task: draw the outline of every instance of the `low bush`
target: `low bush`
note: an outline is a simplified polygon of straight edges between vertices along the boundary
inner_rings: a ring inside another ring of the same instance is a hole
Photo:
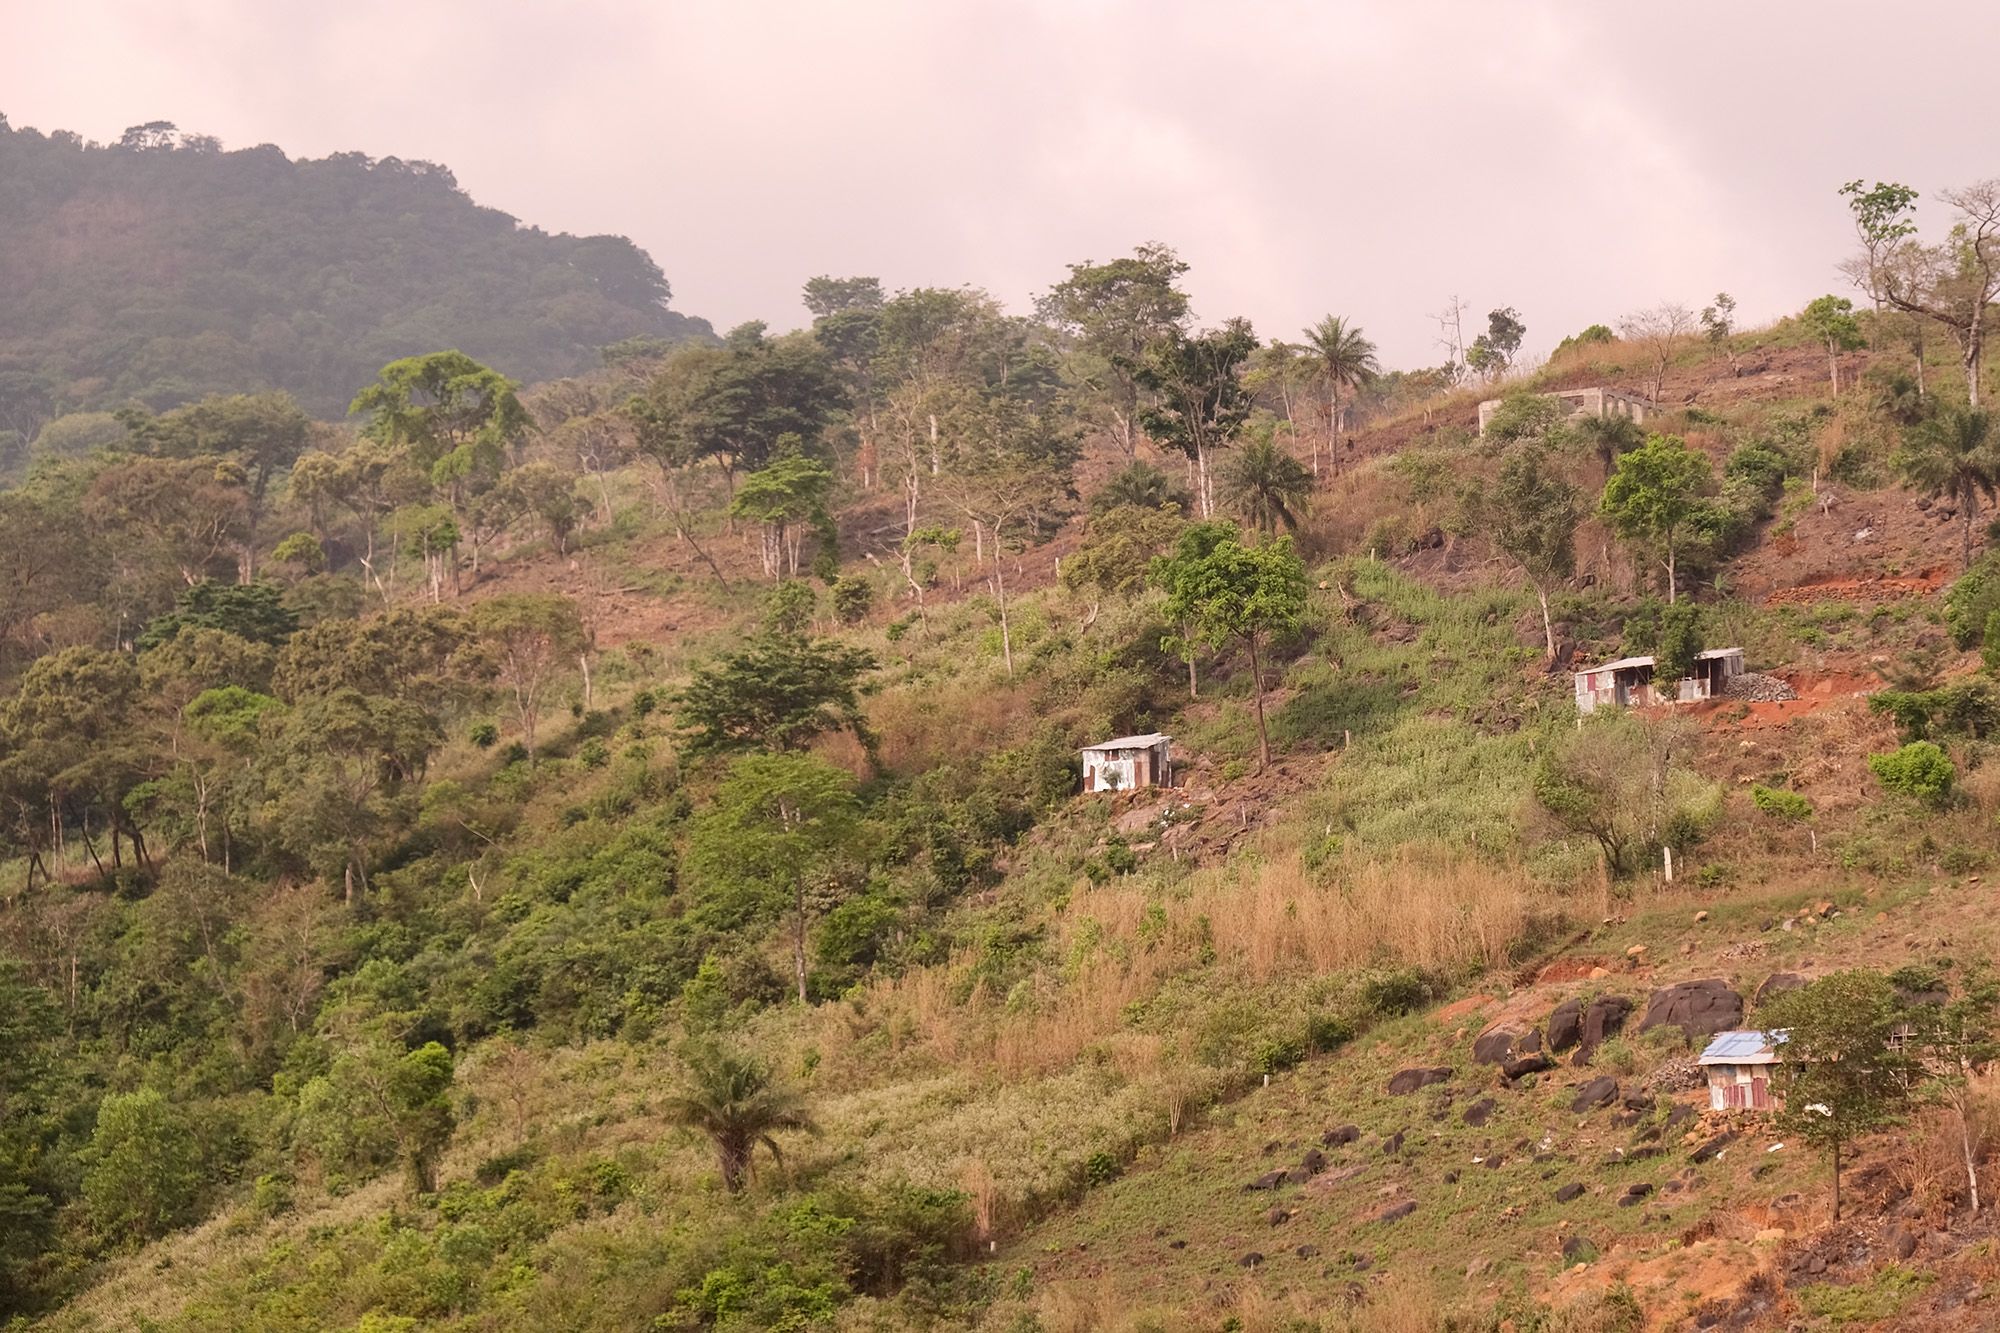
[[[1956,773],[1952,762],[1942,749],[1930,741],[1914,741],[1893,752],[1868,756],[1869,766],[1886,790],[1936,806],[1947,803],[1953,793]]]
[[[1752,802],[1756,809],[1775,818],[1796,822],[1809,819],[1813,813],[1811,804],[1803,797],[1794,792],[1758,784],[1752,786],[1750,794]]]

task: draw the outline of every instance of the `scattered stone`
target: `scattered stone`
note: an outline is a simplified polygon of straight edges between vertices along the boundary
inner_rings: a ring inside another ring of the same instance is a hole
[[[1603,1041],[1619,1032],[1634,1007],[1634,1002],[1624,995],[1606,994],[1594,999],[1584,1014],[1582,1022],[1581,1043],[1584,1048],[1592,1049]]]
[[[1592,968],[1588,974],[1587,979],[1594,980],[1598,980],[1608,977],[1609,973],[1607,969],[1600,965]]]
[[[1806,983],[1805,979],[1796,972],[1774,972],[1760,983],[1753,994],[1753,1002],[1760,1007],[1769,999],[1802,988]]]
[[[1326,1131],[1321,1138],[1322,1145],[1328,1147],[1340,1146],[1358,1141],[1361,1136],[1361,1131],[1358,1126],[1348,1124]]]
[[[1176,1251],[1185,1249],[1188,1243],[1186,1239],[1174,1239],[1169,1242],[1168,1248]]]
[[[1735,1130],[1726,1131],[1703,1143],[1690,1156],[1690,1160],[1697,1164],[1703,1164],[1716,1159],[1731,1144],[1740,1136]]]
[[[1496,1101],[1490,1097],[1485,1097],[1466,1108],[1462,1117],[1465,1124],[1474,1128],[1484,1127],[1497,1105]]]
[[[1383,1151],[1385,1155],[1392,1155],[1400,1152],[1404,1142],[1405,1131],[1399,1130],[1384,1140]]]
[[[1409,1215],[1417,1209],[1415,1200],[1404,1200],[1379,1211],[1371,1220],[1379,1222],[1393,1222]]]
[[[1636,967],[1642,963],[1648,950],[1648,946],[1641,944],[1630,946],[1626,951],[1626,956],[1631,966]]]
[[[1654,1093],[1670,1093],[1701,1087],[1703,1077],[1697,1056],[1690,1051],[1668,1056],[1644,1076],[1641,1083]],[[1693,1114],[1690,1110],[1677,1105],[1669,1116]]]
[[[1568,1203],[1582,1196],[1585,1192],[1585,1186],[1577,1181],[1559,1187],[1555,1192],[1555,1198],[1558,1203]]]
[[[1678,1026],[1688,1037],[1711,1036],[1718,1032],[1739,1027],[1743,1016],[1743,999],[1720,978],[1682,983],[1656,990],[1652,993],[1640,1025],[1641,1032],[1664,1026]]]
[[[1499,1154],[1495,1154],[1485,1158],[1482,1164],[1488,1169],[1497,1169],[1503,1165],[1506,1159],[1504,1155]]]
[[[1694,917],[1695,924],[1704,923],[1710,919],[1710,913],[1706,910],[1698,910]]]
[[[1619,1206],[1624,1207],[1636,1206],[1653,1193],[1654,1187],[1650,1182],[1633,1182],[1617,1202]]]
[[[1319,1248],[1315,1245],[1308,1243],[1297,1247],[1295,1251],[1296,1256],[1301,1259],[1310,1259],[1316,1257],[1320,1254]]]
[[[1761,932],[1767,932],[1775,928],[1778,924],[1776,918],[1767,918],[1760,922],[1758,929]]]
[[[1480,1032],[1473,1044],[1474,1059],[1482,1063],[1503,1064],[1518,1054],[1540,1048],[1540,1038],[1529,1024],[1517,1018],[1503,1018]]]
[[[1562,1052],[1578,1044],[1581,1038],[1582,1004],[1580,999],[1573,998],[1558,1005],[1551,1013],[1547,1023],[1548,1044],[1551,1051]]]
[[[1352,1267],[1357,1271],[1365,1271],[1372,1266],[1372,1255],[1362,1252],[1354,1255],[1351,1261]]]
[[[1457,1183],[1460,1177],[1460,1173],[1456,1170],[1451,1170],[1444,1173],[1442,1179],[1445,1184],[1449,1185]]]
[[[1547,1054],[1533,1053],[1507,1062],[1502,1068],[1503,1076],[1510,1082],[1516,1081],[1531,1074],[1547,1071],[1555,1067],[1555,1063]]]
[[[1305,1154],[1300,1163],[1300,1169],[1311,1175],[1316,1175],[1327,1167],[1328,1160],[1324,1154],[1315,1148]]]
[[[1387,1091],[1392,1095],[1406,1095],[1422,1088],[1447,1081],[1453,1071],[1448,1067],[1423,1068],[1419,1067],[1402,1070],[1393,1075],[1387,1085]]]
[[[1279,1170],[1265,1173],[1246,1185],[1245,1189],[1251,1191],[1272,1190],[1285,1183],[1286,1171]]]
[[[1239,1266],[1246,1268],[1253,1268],[1260,1265],[1265,1261],[1265,1257],[1261,1252],[1251,1251],[1241,1256],[1237,1262]]]
[[[1580,1088],[1572,1104],[1572,1113],[1581,1114],[1610,1103],[1618,1095],[1618,1085],[1616,1080],[1606,1075],[1591,1080]]]
[[[1891,1227],[1885,1235],[1884,1243],[1898,1260],[1908,1259],[1915,1253],[1918,1244],[1916,1236],[1898,1224]]]
[[[1562,1257],[1566,1263],[1586,1263],[1597,1257],[1597,1249],[1588,1239],[1580,1235],[1574,1235],[1565,1240],[1562,1247]]]
[[[1265,1219],[1268,1225],[1275,1227],[1286,1222],[1294,1215],[1292,1210],[1279,1207],[1274,1207],[1265,1213]]]

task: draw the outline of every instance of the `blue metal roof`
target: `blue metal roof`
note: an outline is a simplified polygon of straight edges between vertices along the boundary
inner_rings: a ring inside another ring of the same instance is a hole
[[[1767,1032],[1759,1030],[1731,1030],[1717,1033],[1699,1057],[1699,1063],[1742,1063],[1775,1057],[1775,1046],[1785,1040],[1785,1032]]]

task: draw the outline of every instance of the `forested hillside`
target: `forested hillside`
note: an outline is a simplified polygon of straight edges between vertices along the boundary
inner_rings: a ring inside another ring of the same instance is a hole
[[[316,417],[336,420],[373,369],[401,356],[455,345],[528,381],[554,378],[595,365],[600,347],[634,337],[669,339],[708,335],[707,325],[668,309],[669,285],[652,258],[623,237],[551,235],[470,200],[442,165],[349,153],[294,161],[270,144],[234,150],[164,123],[136,127],[115,144],[88,143],[73,133],[10,126],[0,115],[0,439],[0,466],[12,460],[45,422],[65,413],[140,404],[159,410],[216,392],[289,391]]]
[[[387,358],[341,387],[351,424],[318,423],[281,392],[232,392],[75,419],[0,500],[0,1316],[46,1330],[852,1330],[1617,1333],[1689,1328],[1991,1327],[2000,1154],[2000,920],[1985,882],[2000,866],[2000,523],[2000,438],[1979,402],[2000,238],[1976,213],[1995,183],[1939,209],[1885,186],[1852,195],[1867,301],[1821,294],[1770,327],[1738,328],[1726,294],[1593,324],[1529,365],[1526,296],[1430,367],[1387,369],[1366,331],[1332,313],[1297,333],[1191,319],[1183,263],[1163,244],[1056,272],[1030,314],[971,287],[893,291],[871,276],[807,280],[808,330],[629,346],[589,372],[527,385],[463,348]],[[1712,648],[1742,648],[1750,673],[1708,697],[1578,713],[1572,670],[1640,653],[1677,682]],[[1772,1075],[1782,1110],[1712,1111],[1694,1057],[1717,1028],[1781,1028],[1807,1053]],[[1172,734],[1172,787],[1080,792],[1080,745],[1152,731]],[[1558,391],[1612,388],[1647,414],[1567,413]]]

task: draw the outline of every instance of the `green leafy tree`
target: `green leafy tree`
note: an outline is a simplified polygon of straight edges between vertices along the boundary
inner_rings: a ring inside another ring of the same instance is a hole
[[[1313,482],[1310,472],[1278,442],[1274,432],[1264,432],[1235,453],[1222,468],[1224,503],[1238,512],[1246,523],[1264,533],[1275,533],[1280,526],[1295,531],[1309,501]]]
[[[1840,391],[1839,353],[1861,346],[1864,341],[1853,313],[1853,302],[1847,298],[1827,295],[1815,299],[1806,306],[1800,318],[1802,326],[1824,347],[1828,355],[1831,386],[1835,395]]]
[[[285,604],[283,588],[268,582],[229,584],[205,579],[180,592],[173,611],[151,621],[136,639],[135,646],[141,653],[167,642],[186,629],[211,629],[223,631],[245,641],[279,647],[298,627],[297,615]]]
[[[1261,766],[1269,765],[1269,742],[1264,709],[1261,650],[1273,636],[1295,632],[1304,624],[1308,588],[1304,568],[1287,537],[1246,548],[1228,524],[1200,524],[1184,533],[1174,552],[1155,563],[1154,578],[1167,594],[1166,616],[1186,626],[1190,641],[1216,648],[1232,642],[1241,643],[1249,657]]]
[[[1660,635],[1656,651],[1655,678],[1678,697],[1678,682],[1694,674],[1699,654],[1704,650],[1700,607],[1692,603],[1670,605],[1662,611]]]
[[[798,577],[803,534],[810,529],[828,533],[832,527],[828,506],[834,486],[834,474],[826,464],[814,458],[794,454],[781,457],[745,478],[730,505],[731,516],[751,519],[761,525],[763,538],[760,551],[765,574],[775,581]]]
[[[1995,439],[1989,413],[1978,409],[1947,408],[1907,429],[1890,462],[1905,482],[1926,497],[1947,499],[1959,510],[1962,568],[1972,569],[1972,533],[1982,498],[1991,499],[2000,491],[2000,442]]]
[[[1677,600],[1676,560],[1688,534],[1709,507],[1705,498],[1714,481],[1709,458],[1677,436],[1650,436],[1643,446],[1622,456],[1603,493],[1600,511],[1618,536],[1643,544],[1656,553],[1667,576],[1669,604]]]
[[[1037,303],[1042,317],[1074,340],[1068,370],[1080,384],[1100,397],[1111,419],[1113,437],[1128,457],[1135,452],[1142,387],[1139,373],[1149,346],[1185,326],[1190,301],[1176,284],[1188,269],[1171,248],[1157,244],[1140,245],[1131,256],[1100,264],[1087,261],[1069,266],[1069,275]]]
[[[1575,569],[1574,535],[1582,514],[1580,490],[1559,474],[1549,453],[1538,446],[1520,446],[1503,466],[1488,502],[1496,544],[1521,567],[1535,590],[1541,610],[1548,661],[1554,664],[1557,652],[1549,601],[1553,590],[1573,576]]]
[[[1695,752],[1697,733],[1678,722],[1649,723],[1622,711],[1594,714],[1550,746],[1539,759],[1530,787],[1537,801],[1561,829],[1589,837],[1599,845],[1607,874],[1617,877],[1637,870],[1663,848],[1682,849],[1703,836],[1719,802],[1719,789],[1700,778],[1687,761]]]
[[[1728,357],[1733,370],[1736,363],[1736,357],[1730,341],[1734,328],[1734,320],[1738,302],[1726,292],[1719,292],[1711,305],[1703,308],[1699,315],[1700,326],[1711,347]]]
[[[1307,356],[1327,387],[1328,453],[1330,462],[1337,467],[1344,415],[1342,397],[1372,383],[1381,370],[1376,345],[1365,337],[1361,329],[1340,317],[1329,314],[1304,331]],[[1314,466],[1317,472],[1317,455],[1315,451]]]
[[[1155,343],[1137,372],[1138,383],[1156,396],[1157,402],[1142,413],[1142,424],[1155,441],[1186,456],[1194,466],[1196,499],[1203,519],[1212,518],[1215,507],[1210,462],[1218,451],[1232,443],[1247,420],[1253,403],[1240,375],[1258,341],[1248,321],[1237,317],[1220,328],[1190,335],[1175,329]]]
[[[1526,327],[1516,309],[1508,307],[1489,312],[1487,331],[1477,336],[1465,353],[1466,366],[1489,381],[1498,379],[1511,367],[1525,336]]]
[[[802,748],[819,734],[850,729],[868,746],[873,740],[859,702],[858,681],[877,664],[870,653],[829,640],[807,641],[783,635],[763,637],[694,671],[687,685],[675,697],[679,720],[687,735],[689,749],[694,755],[755,749],[784,750]]]
[[[1858,969],[1830,974],[1772,1001],[1759,1020],[1767,1030],[1785,1033],[1775,1077],[1784,1102],[1778,1116],[1781,1130],[1830,1153],[1833,1173],[1833,1217],[1839,1219],[1841,1153],[1856,1138],[1892,1122],[1908,1102],[1914,1069],[1899,1039],[1903,1016],[1893,984],[1877,971]]]
[[[169,1102],[157,1089],[148,1088],[129,1094],[109,1093],[99,1105],[96,1123],[86,1152],[82,1194],[96,1228],[113,1243],[132,1244],[156,1237],[192,1219],[201,1195],[203,1176],[199,1143],[183,1111]]]
[[[680,1124],[706,1135],[715,1149],[724,1186],[732,1194],[740,1192],[754,1171],[753,1153],[762,1145],[782,1167],[782,1154],[775,1136],[782,1131],[817,1131],[802,1099],[794,1088],[776,1078],[767,1062],[720,1045],[703,1043],[687,1052],[685,1085],[668,1103],[669,1114]]]
[[[513,381],[459,351],[443,351],[396,360],[383,367],[376,383],[359,392],[350,406],[350,414],[367,414],[366,437],[406,451],[441,489],[450,489],[479,474],[497,475],[510,451],[518,445],[530,423]]]
[[[1921,322],[1927,318],[1944,327],[1958,345],[1967,388],[1967,406],[1976,409],[1981,405],[1984,346],[1991,323],[1991,306],[2000,292],[2000,180],[1989,180],[1939,192],[1938,197],[1959,215],[1943,243],[1927,246],[1916,241],[1911,217],[1916,193],[1904,186],[1879,184],[1864,192],[1857,180],[1841,190],[1850,197],[1865,255],[1849,270],[1867,283],[1872,298]]]
[[[1150,508],[1128,505],[1099,511],[1088,520],[1084,539],[1075,552],[1062,563],[1062,578],[1065,588],[1085,588],[1111,596],[1126,596],[1144,587],[1153,561],[1173,546],[1187,523],[1182,510],[1168,504]]]
[[[794,752],[744,756],[733,762],[708,811],[698,817],[690,831],[687,869],[707,893],[785,912],[790,918],[797,999],[801,1005],[807,1002],[807,941],[811,920],[829,905],[836,861],[852,852],[859,828],[859,809],[850,775],[814,756]]]

